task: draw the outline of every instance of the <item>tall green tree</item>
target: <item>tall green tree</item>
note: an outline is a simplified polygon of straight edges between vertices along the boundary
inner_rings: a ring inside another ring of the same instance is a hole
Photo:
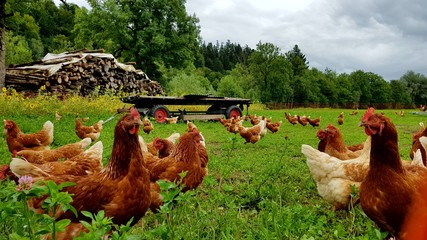
[[[285,54],[286,58],[288,59],[292,66],[292,75],[295,76],[302,76],[307,69],[308,69],[309,63],[304,55],[299,48],[298,45],[294,45],[293,49],[289,51]]]
[[[194,16],[187,15],[185,7],[185,0],[171,0],[167,1],[157,0],[148,1],[144,0],[88,0],[92,11],[83,10],[76,13],[76,21],[75,30],[77,47],[103,48],[112,53],[122,61],[135,61],[137,65],[151,77],[158,80],[161,76],[159,70],[158,63],[169,67],[184,68],[193,63],[197,54],[199,54],[199,32],[198,19]]]
[[[279,102],[281,103],[286,102],[291,93],[289,82],[291,71],[291,65],[284,55],[280,53],[280,49],[272,43],[264,43],[258,42],[256,51],[252,53],[249,59],[249,64],[251,72],[257,82],[258,89],[260,90],[261,101],[265,103],[272,102]]]
[[[385,81],[382,77],[376,74],[372,73],[366,73],[369,77],[369,82],[372,99],[371,97],[371,103],[376,104],[382,104],[379,106],[386,107],[386,103],[391,103],[391,92],[392,94],[391,88],[389,83]]]
[[[427,77],[422,74],[416,73],[412,71],[407,71],[400,79],[400,81],[404,82],[405,84],[408,88],[411,94],[412,98],[412,102],[418,106],[421,104],[426,104],[427,102]]]
[[[360,97],[358,99],[354,99],[357,104],[358,102],[358,107],[364,108],[370,105],[371,104],[372,94],[371,96],[370,82],[369,75],[363,71],[362,70],[358,70],[353,72],[349,75],[349,78],[352,83],[352,93],[353,91],[355,97],[358,96]]]
[[[413,104],[410,90],[403,81],[399,80],[391,80],[390,82],[391,94],[392,98],[391,103],[392,101],[392,107],[395,108],[413,107]]]
[[[357,108],[358,106],[358,100],[360,99],[360,95],[354,93],[352,90],[353,89],[351,79],[350,81],[349,75],[345,73],[337,74],[336,81],[337,90],[336,88],[337,94],[337,103],[339,107],[348,108]]]

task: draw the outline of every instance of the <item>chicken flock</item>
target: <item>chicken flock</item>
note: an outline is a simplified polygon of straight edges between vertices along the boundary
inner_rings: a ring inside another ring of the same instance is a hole
[[[103,209],[106,217],[111,217],[115,224],[137,223],[149,210],[156,213],[163,203],[158,179],[179,183],[183,192],[195,189],[200,186],[208,172],[208,154],[204,137],[195,124],[188,120],[186,130],[182,133],[172,132],[168,138],[156,138],[151,142],[147,143],[139,130],[149,135],[155,128],[147,116],[142,119],[136,108],[131,108],[117,121],[114,131],[114,141],[109,162],[104,166],[102,162],[103,144],[98,140],[103,129],[104,121],[100,120],[91,125],[86,125],[88,118],[80,118],[76,113],[75,124],[75,134],[82,140],[51,149],[54,127],[52,122],[47,121],[38,133],[23,133],[13,120],[4,120],[4,126],[8,148],[13,155],[9,165],[4,165],[0,171],[0,180],[10,179],[16,181],[23,176],[31,176],[34,182],[51,180],[58,184],[64,182],[75,182],[76,185],[67,187],[63,190],[73,195],[73,205],[79,214],[75,215],[70,211],[56,210],[56,220],[70,219],[71,223],[64,232],[57,233],[57,239],[69,239],[86,230],[79,220],[88,220],[80,211],[87,211],[95,213]],[[320,140],[316,149],[304,143],[301,147],[301,152],[306,158],[308,168],[317,187],[318,194],[332,205],[333,210],[342,210],[359,203],[367,216],[383,231],[388,231],[391,237],[406,239],[414,239],[427,234],[419,230],[419,235],[414,234],[414,225],[422,219],[417,215],[414,204],[426,205],[427,189],[423,184],[427,179],[426,157],[427,141],[427,129],[422,123],[418,132],[413,134],[412,148],[410,152],[410,161],[400,159],[400,155],[397,146],[397,133],[396,128],[389,118],[383,114],[377,114],[373,108],[369,108],[362,117],[360,126],[364,128],[367,136],[366,140],[354,145],[346,145],[340,129],[332,123],[321,129],[321,117],[313,118],[306,115],[295,115],[285,112],[284,116],[291,125],[311,126],[318,128],[316,136]],[[269,117],[248,114],[242,117],[227,119],[217,119],[224,127],[226,131],[242,138],[244,143],[256,143],[265,137],[267,133],[273,134],[279,131],[283,123],[281,119],[274,121]],[[29,199],[28,204],[35,212],[44,212],[41,207],[45,197]],[[338,115],[337,125],[344,125],[344,112]],[[176,119],[168,119],[167,123],[177,123]],[[359,112],[353,111],[348,115],[356,116]],[[56,118],[59,122],[61,118],[56,112]],[[355,189],[359,194],[355,197]]]
[[[77,185],[67,187],[62,190],[72,194],[73,200],[72,204],[79,214],[77,215],[70,211],[64,211],[58,208],[55,216],[57,220],[70,219],[71,223],[64,232],[57,233],[56,239],[71,239],[83,231],[87,231],[79,220],[88,220],[81,212],[86,211],[94,213],[104,210],[106,217],[112,217],[112,221],[119,226],[131,221],[131,225],[137,223],[149,209],[155,213],[164,204],[157,180],[176,182],[183,192],[197,188],[202,182],[208,171],[207,167],[209,158],[205,146],[205,139],[194,123],[188,123],[187,131],[181,134],[175,132],[169,137],[164,139],[156,138],[152,143],[146,143],[140,133],[140,127],[148,134],[153,128],[149,130],[143,128],[149,125],[147,119],[141,119],[139,112],[135,108],[131,108],[117,123],[114,129],[114,140],[110,158],[106,166],[102,164],[103,145],[101,141],[97,141],[101,133],[103,121],[101,120],[90,126],[83,125],[88,119],[82,119],[76,116],[76,135],[83,140],[50,149],[50,145],[53,140],[53,122],[47,121],[38,133],[24,133],[19,129],[18,124],[11,120],[4,121],[7,144],[12,155],[11,163],[2,167],[0,174],[2,180],[8,179],[17,181],[18,177],[31,176],[34,183],[41,181],[51,180],[58,184],[65,182],[73,182]],[[38,213],[43,213],[42,204],[46,197],[29,199],[28,203],[29,207]]]

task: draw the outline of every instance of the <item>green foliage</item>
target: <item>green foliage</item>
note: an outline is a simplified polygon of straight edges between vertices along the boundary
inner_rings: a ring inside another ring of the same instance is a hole
[[[163,64],[168,67],[184,68],[193,63],[198,52],[198,46],[199,30],[197,25],[198,19],[194,16],[187,15],[183,0],[164,1],[154,0],[149,2],[141,0],[134,1],[124,0],[117,1],[113,0],[105,1],[90,1],[92,9],[89,13],[84,10],[76,14],[76,25],[74,29],[78,46],[92,48],[103,47],[122,61],[135,61],[138,68],[144,69],[152,78],[157,79],[161,77],[157,63]]]
[[[412,96],[412,101],[417,107],[421,104],[426,104],[427,100],[427,77],[421,74],[413,72],[414,71],[409,71],[403,75],[400,79],[403,83],[407,86],[411,96]]]
[[[6,32],[5,37],[5,41],[6,47],[8,50],[6,53],[6,66],[13,64],[32,62],[32,52],[27,42],[24,37],[20,36],[16,36],[11,32]]]
[[[280,53],[280,49],[271,43],[263,43],[259,42],[257,45],[257,50],[251,54],[249,61],[250,71],[255,80],[259,90],[263,90],[261,95],[261,100],[263,103],[272,102],[284,102],[292,93],[290,82],[290,76],[291,66],[284,56]]]
[[[307,61],[305,56],[301,51],[298,46],[299,45],[295,45],[294,48],[285,54],[286,58],[288,59],[291,64],[292,68],[292,76],[302,76],[304,73],[308,68],[308,66],[309,62]]]
[[[218,85],[218,87],[217,92],[219,96],[238,97],[244,97],[244,95],[243,88],[239,85],[238,84],[238,80],[234,78],[230,75],[226,75],[228,76],[223,77]]]
[[[168,72],[167,75],[172,77],[168,83],[165,88],[168,95],[175,96],[181,96],[191,94],[211,94],[215,95],[215,91],[213,90],[212,86],[209,82],[209,80],[204,77],[199,75],[189,68],[185,70],[173,70]]]
[[[118,226],[114,224],[111,217],[106,217],[103,210],[102,210],[96,214],[96,215],[86,211],[82,211],[82,214],[88,218],[92,221],[90,223],[82,220],[81,222],[86,229],[88,229],[88,233],[82,233],[79,237],[73,238],[76,240],[83,240],[100,239],[110,236],[111,231],[115,230],[109,239],[116,240],[127,239],[127,232],[131,229],[130,225],[133,219],[128,220],[130,221],[125,225]]]

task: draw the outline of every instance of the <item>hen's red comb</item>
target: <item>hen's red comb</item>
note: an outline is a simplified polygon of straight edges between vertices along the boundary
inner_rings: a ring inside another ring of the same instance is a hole
[[[365,114],[363,115],[362,120],[363,121],[367,121],[370,116],[374,115],[374,113],[375,109],[373,107],[369,107]]]
[[[319,129],[316,134],[318,137],[323,134],[325,133],[323,129]]]
[[[157,143],[159,139],[160,138],[156,137],[153,142],[153,144],[157,144]]]
[[[135,118],[140,118],[140,114],[139,113],[135,107],[132,107],[130,110],[130,111],[133,115]]]

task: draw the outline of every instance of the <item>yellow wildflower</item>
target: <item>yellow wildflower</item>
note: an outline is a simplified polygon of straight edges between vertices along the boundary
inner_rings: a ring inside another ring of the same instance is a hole
[[[34,103],[31,103],[30,106],[31,109],[34,109],[35,105]]]
[[[5,93],[7,92],[7,88],[6,87],[2,87],[2,92]]]
[[[40,89],[43,91],[46,90],[46,86],[44,85],[42,86],[41,87]]]

